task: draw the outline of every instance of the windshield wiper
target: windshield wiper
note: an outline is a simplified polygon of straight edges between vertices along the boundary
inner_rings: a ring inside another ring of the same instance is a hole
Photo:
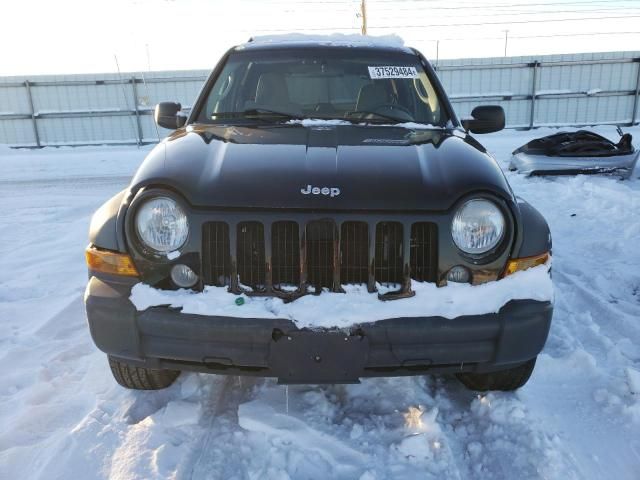
[[[283,112],[275,110],[268,109],[262,108],[252,108],[243,111],[243,114],[249,116],[257,116],[264,115],[277,116],[286,118],[291,119],[299,119],[303,118],[300,115],[287,112]]]
[[[217,119],[240,118],[254,118],[263,120],[266,117],[278,117],[284,119],[298,119],[302,118],[300,115],[263,108],[253,108],[238,112],[218,112],[211,115]]]
[[[358,119],[359,120],[371,123],[374,123],[369,120],[364,118],[365,116],[370,115],[374,115],[378,117],[387,121],[391,121],[397,123],[401,123],[408,122],[409,120],[375,112],[373,111],[360,110],[356,111],[349,112],[346,116],[347,119],[353,116],[359,116]]]

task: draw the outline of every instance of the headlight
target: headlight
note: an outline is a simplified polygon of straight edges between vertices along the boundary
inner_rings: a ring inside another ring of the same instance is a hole
[[[505,229],[505,220],[501,211],[493,202],[482,199],[475,199],[467,202],[459,208],[454,217],[452,224],[452,238],[459,249],[468,254],[483,254],[497,246],[503,237]]]
[[[176,201],[168,197],[156,197],[147,201],[138,209],[135,222],[138,237],[145,245],[158,252],[167,253],[178,249],[183,246],[187,239],[189,227],[187,217],[184,211]]]

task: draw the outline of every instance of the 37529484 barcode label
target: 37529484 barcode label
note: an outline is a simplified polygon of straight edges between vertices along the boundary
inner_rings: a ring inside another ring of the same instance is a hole
[[[370,66],[368,67],[370,78],[373,79],[404,78],[417,78],[418,76],[417,68],[410,66]]]

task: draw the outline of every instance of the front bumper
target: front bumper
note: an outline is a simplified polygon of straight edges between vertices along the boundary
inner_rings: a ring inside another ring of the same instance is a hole
[[[92,338],[102,351],[125,362],[147,367],[200,371],[212,373],[277,377],[280,383],[352,383],[363,377],[413,375],[429,372],[492,371],[519,364],[533,358],[542,350],[549,331],[553,308],[551,303],[528,300],[510,301],[498,313],[464,316],[453,319],[438,317],[393,318],[354,326],[348,330],[314,331],[300,329],[289,319],[238,318],[184,314],[166,307],[154,307],[139,313],[128,299],[135,279],[93,277],[89,280],[85,294],[86,310]]]

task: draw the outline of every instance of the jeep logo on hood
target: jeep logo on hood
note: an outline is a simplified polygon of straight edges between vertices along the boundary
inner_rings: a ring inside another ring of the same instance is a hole
[[[308,185],[300,190],[302,194],[307,195],[311,194],[315,195],[319,195],[321,194],[326,196],[335,197],[341,194],[341,190],[337,187],[317,187],[310,185]]]

